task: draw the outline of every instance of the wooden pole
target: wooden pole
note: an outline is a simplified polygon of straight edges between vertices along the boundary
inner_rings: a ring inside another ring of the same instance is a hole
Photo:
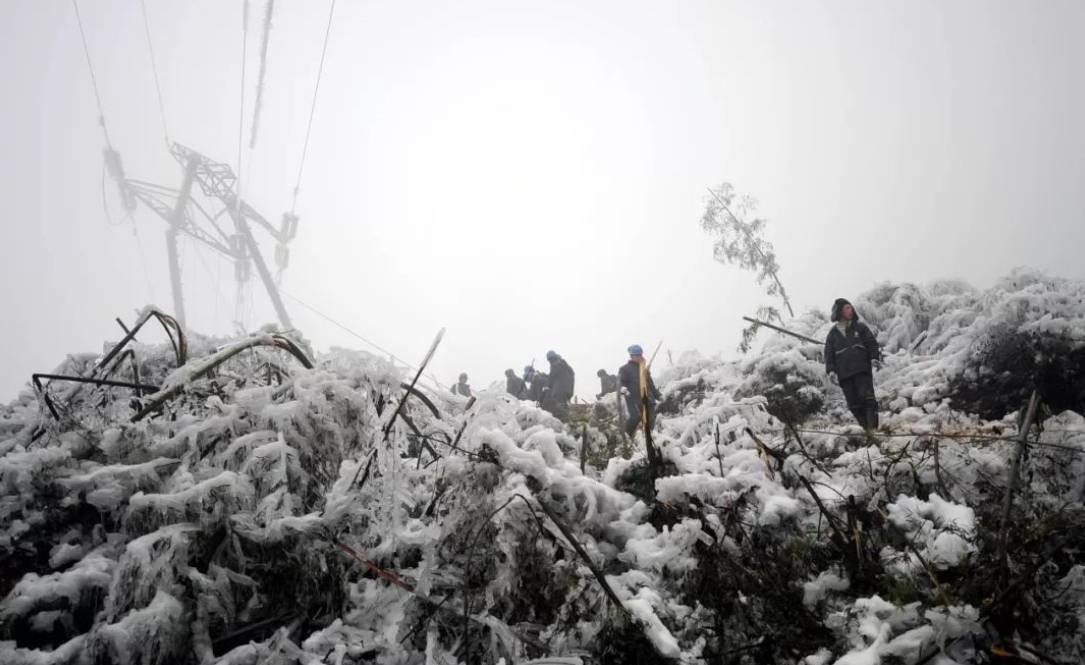
[[[586,465],[586,457],[588,449],[588,435],[587,426],[585,423],[582,427],[582,445],[580,459],[580,468],[582,475],[585,473]]]
[[[619,385],[615,392],[616,408],[617,426],[623,437],[626,437],[625,428],[625,422],[623,416],[621,389]]]
[[[788,330],[778,326],[762,321],[744,316],[743,319],[751,323],[769,328],[781,333],[815,344],[822,344],[823,342]]]
[[[650,368],[653,362],[661,347],[663,340],[660,340],[648,361],[647,367]]]
[[[1039,401],[1038,391],[1034,389],[1030,397],[1024,421],[1018,437],[1018,442],[1014,459],[1011,469],[1008,488],[1003,501],[999,534],[998,557],[1001,575],[1006,575],[1007,568],[1008,523],[1015,491],[1018,483],[1020,469],[1027,443],[1027,438],[1038,409]]]
[[[443,327],[438,333],[416,373],[406,392],[401,399],[393,415],[383,430],[383,437],[387,438],[396,420],[400,416],[408,395],[414,388],[426,367],[432,358],[445,333],[445,329]]]

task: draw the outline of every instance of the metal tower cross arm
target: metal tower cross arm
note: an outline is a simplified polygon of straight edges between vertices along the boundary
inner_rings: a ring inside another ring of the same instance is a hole
[[[248,223],[250,218],[259,224],[273,237],[280,242],[286,242],[279,232],[250,206],[242,200],[238,215],[238,198],[235,190],[237,178],[229,165],[213,161],[193,150],[175,142],[171,146],[171,153],[186,167],[186,173],[191,171],[195,180],[205,195],[219,200],[230,213],[236,228],[243,239],[280,321],[285,330],[293,327],[274,281]]]
[[[177,237],[184,233],[238,263],[253,260],[282,327],[290,330],[293,326],[249,223],[254,222],[279,243],[280,252],[291,239],[296,229],[296,217],[288,216],[281,229],[277,229],[247,203],[242,200],[239,208],[236,191],[237,178],[229,164],[214,161],[186,146],[173,142],[170,146],[170,153],[182,166],[184,175],[180,189],[174,189],[125,177],[119,155],[108,150],[106,156],[108,170],[119,185],[127,208],[131,211],[137,201],[142,202],[169,225],[166,236],[173,299],[177,318],[183,322],[185,312],[181,282],[181,269],[177,247]],[[223,208],[213,215],[192,197],[196,186],[204,196],[221,204]],[[233,221],[235,236],[226,233],[218,223],[225,214]],[[197,217],[212,230],[205,229],[189,212],[190,206],[198,213]],[[235,237],[240,239],[240,245],[234,242]]]
[[[128,180],[127,185],[133,196],[152,210],[172,226],[176,207],[182,199],[182,191],[164,188],[134,180]],[[229,245],[229,236],[214,222],[214,218],[207,214],[190,196],[190,188],[183,193],[188,204],[195,206],[215,229],[218,237],[208,232],[193,222],[187,213],[187,207],[181,206],[182,220],[180,224],[179,232],[183,233],[231,259],[236,258]]]

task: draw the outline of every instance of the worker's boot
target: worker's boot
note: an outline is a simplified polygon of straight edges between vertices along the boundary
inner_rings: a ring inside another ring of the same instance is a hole
[[[879,417],[878,406],[876,402],[869,402],[866,407],[865,422],[865,429],[872,431],[876,430],[879,426]]]

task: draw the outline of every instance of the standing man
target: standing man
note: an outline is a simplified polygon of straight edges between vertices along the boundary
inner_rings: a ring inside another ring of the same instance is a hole
[[[872,332],[859,318],[851,303],[840,297],[832,305],[831,320],[835,324],[829,331],[825,345],[826,371],[831,381],[839,384],[845,395],[848,407],[862,427],[869,432],[879,426],[878,405],[874,391],[873,370],[881,368],[882,358],[879,346]]]
[[[600,378],[601,391],[596,395],[597,399],[601,399],[606,395],[618,391],[618,381],[616,375],[611,375],[604,369],[599,369],[596,375]]]
[[[467,382],[469,376],[465,373],[461,373],[458,378],[458,383],[453,386],[452,389],[453,394],[457,394],[466,397],[471,397],[472,393],[470,387]]]
[[[570,365],[555,351],[547,351],[546,357],[550,365],[550,388],[549,411],[563,421],[567,415],[569,403],[574,394],[575,374]]]
[[[548,399],[549,387],[549,376],[545,373],[536,371],[533,366],[526,366],[524,369],[524,381],[530,384],[527,397],[539,406],[544,406]]]
[[[514,371],[510,368],[505,371],[506,381],[506,391],[515,398],[519,400],[525,399],[527,395],[527,390],[525,381],[516,375]]]
[[[627,348],[630,357],[629,361],[619,369],[618,376],[621,388],[621,394],[625,397],[628,411],[628,416],[625,426],[626,433],[632,438],[638,427],[645,426],[649,432],[653,429],[657,402],[662,398],[653,381],[641,346],[635,344]]]

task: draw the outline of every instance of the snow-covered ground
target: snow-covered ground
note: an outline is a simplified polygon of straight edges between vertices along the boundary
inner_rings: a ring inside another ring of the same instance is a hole
[[[52,389],[60,417],[54,418],[31,390],[0,411],[0,663],[653,663],[985,663],[1012,651],[1039,662],[1081,662],[1085,655],[1085,417],[1051,405],[1075,400],[1068,357],[1029,358],[1009,368],[1045,372],[1041,431],[1032,431],[1005,523],[1003,506],[1018,448],[1018,406],[991,419],[990,409],[1023,403],[1019,394],[985,407],[987,419],[965,409],[987,385],[1029,395],[1032,384],[989,360],[1004,339],[1043,341],[1033,355],[1085,347],[1085,285],[1020,270],[985,292],[956,283],[877,286],[854,302],[887,351],[885,368],[876,375],[883,427],[871,437],[852,424],[838,388],[825,381],[820,346],[762,331],[763,348],[734,363],[688,353],[655,373],[667,399],[655,433],[664,461],[653,475],[638,439],[635,455],[581,468],[581,430],[499,392],[483,392],[474,403],[448,393],[409,398],[386,436],[409,377],[369,354],[338,349],[319,356],[309,371],[279,347],[255,346],[209,370],[207,361],[228,340],[191,339],[188,365],[177,369],[170,345],[135,346],[141,382],[176,390],[157,413],[131,420],[154,396],[133,405],[128,388]],[[797,332],[822,339],[830,325],[824,315],[808,313],[787,324]],[[89,375],[94,354],[67,358],[59,371]],[[605,426],[589,427],[589,445],[601,445]]]

